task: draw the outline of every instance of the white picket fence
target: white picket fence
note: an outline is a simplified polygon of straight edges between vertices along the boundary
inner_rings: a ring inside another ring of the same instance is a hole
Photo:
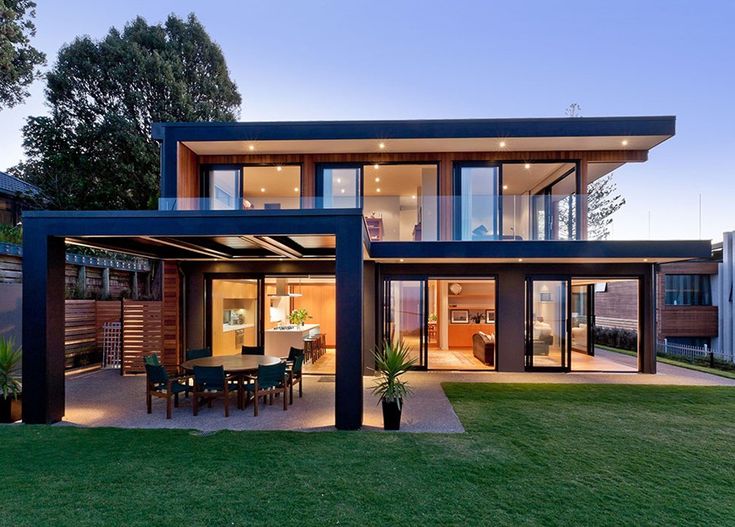
[[[725,351],[705,345],[701,347],[670,343],[665,339],[662,341],[657,342],[657,355],[665,356],[683,360],[691,363],[698,362],[707,362],[711,364],[722,363],[735,364],[735,358],[732,350]]]

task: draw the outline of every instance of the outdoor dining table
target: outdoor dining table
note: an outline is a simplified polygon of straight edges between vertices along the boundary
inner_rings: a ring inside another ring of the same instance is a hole
[[[274,356],[260,355],[246,355],[237,354],[233,355],[224,355],[205,357],[189,360],[182,363],[181,368],[192,372],[195,366],[222,366],[226,374],[234,374],[240,376],[257,372],[259,365],[269,366],[280,363],[283,359]],[[238,394],[238,407],[243,408],[245,402],[242,397],[242,394]]]

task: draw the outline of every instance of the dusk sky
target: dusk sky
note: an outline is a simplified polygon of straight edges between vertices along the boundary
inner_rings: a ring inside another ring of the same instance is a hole
[[[613,239],[690,239],[699,237],[698,200],[702,200],[702,238],[721,241],[723,231],[735,230],[735,165],[729,156],[735,154],[735,1],[705,2],[664,1],[568,2],[484,2],[370,1],[360,2],[138,1],[110,2],[67,0],[63,2],[39,0],[36,45],[47,54],[51,68],[60,47],[82,34],[101,39],[112,26],[121,27],[138,14],[155,24],[172,12],[184,16],[193,11],[223,50],[231,73],[244,99],[240,120],[305,120],[526,117],[560,117],[571,102],[580,104],[583,116],[677,115],[677,136],[652,151],[648,163],[628,165],[615,172],[615,181],[628,203],[614,216]],[[37,81],[26,104],[0,111],[0,169],[6,169],[22,159],[21,128],[27,116],[45,113],[42,81]]]

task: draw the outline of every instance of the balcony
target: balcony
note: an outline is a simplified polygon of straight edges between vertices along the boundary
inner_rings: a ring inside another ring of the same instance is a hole
[[[249,197],[236,200],[219,198],[160,198],[159,211],[219,211],[226,210],[241,211],[245,216],[249,211],[268,210],[332,210],[361,208],[364,214],[366,227],[372,242],[393,241],[436,241],[440,240],[487,241],[570,240],[585,239],[582,225],[578,220],[578,212],[587,210],[587,196],[542,194],[530,195],[495,195],[447,196],[421,195],[417,193],[408,195],[385,195],[330,197],[281,196]]]

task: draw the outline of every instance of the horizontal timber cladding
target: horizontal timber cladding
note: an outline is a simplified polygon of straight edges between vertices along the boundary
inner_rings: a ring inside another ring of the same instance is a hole
[[[162,325],[162,301],[141,301],[123,300],[123,346],[122,350],[123,364],[123,374],[130,373],[139,373],[145,371],[143,363],[143,357],[151,354],[162,355],[163,344]]]
[[[161,362],[168,368],[172,369],[179,365],[181,355],[179,347],[180,339],[180,295],[181,287],[178,266],[176,261],[163,261],[163,282],[162,305],[162,349]]]
[[[718,333],[718,306],[679,305],[666,305],[665,300],[665,278],[666,274],[687,275],[715,275],[718,271],[718,263],[713,261],[693,261],[666,264],[662,264],[657,275],[656,299],[657,303],[657,337],[659,341],[669,337],[716,337]]]

